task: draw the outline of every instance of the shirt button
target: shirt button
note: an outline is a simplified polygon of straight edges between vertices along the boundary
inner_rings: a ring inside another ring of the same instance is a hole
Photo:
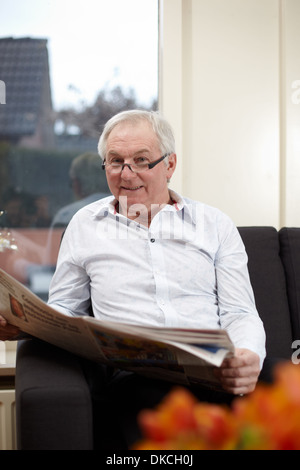
[[[153,243],[156,241],[154,240],[156,239],[152,238],[149,240]]]

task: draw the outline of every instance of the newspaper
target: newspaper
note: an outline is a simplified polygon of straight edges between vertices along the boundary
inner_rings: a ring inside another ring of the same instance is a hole
[[[0,268],[0,313],[10,323],[20,328],[21,331],[88,359],[109,364],[114,367],[128,370],[154,378],[172,381],[181,384],[199,384],[218,389],[218,381],[212,369],[221,365],[225,357],[231,356],[235,350],[226,330],[204,330],[150,327],[112,322],[104,322],[89,316],[83,317],[75,317],[67,316],[50,307],[28,289]]]

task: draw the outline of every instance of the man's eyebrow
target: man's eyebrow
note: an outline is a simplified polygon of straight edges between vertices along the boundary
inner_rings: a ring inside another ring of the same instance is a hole
[[[139,155],[141,154],[146,154],[144,153],[149,154],[150,154],[150,151],[147,149],[144,149],[140,150],[134,153],[133,156]]]
[[[150,155],[151,152],[147,149],[143,149],[136,151],[132,156],[134,157],[140,155],[140,154],[144,154],[146,153]],[[124,158],[123,157],[119,152],[118,152],[114,150],[110,150],[112,151],[108,151],[107,155],[110,156],[115,156]]]
[[[117,156],[120,156],[119,153],[113,150],[109,151],[108,150],[107,155]]]

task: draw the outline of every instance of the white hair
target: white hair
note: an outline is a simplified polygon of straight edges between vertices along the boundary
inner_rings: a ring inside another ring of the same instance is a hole
[[[138,110],[130,110],[128,111],[124,111],[112,117],[106,124],[100,137],[98,145],[98,151],[101,158],[105,161],[106,155],[106,148],[107,140],[111,132],[118,124],[125,123],[138,123],[142,121],[148,122],[152,127],[158,139],[160,148],[162,154],[168,154],[175,153],[175,141],[173,131],[169,123],[157,112]]]

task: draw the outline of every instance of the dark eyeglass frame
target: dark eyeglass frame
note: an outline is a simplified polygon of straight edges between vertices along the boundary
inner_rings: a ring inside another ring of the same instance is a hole
[[[167,153],[161,157],[157,160],[153,162],[147,164],[148,168],[146,168],[140,171],[146,171],[153,168],[159,163],[164,160],[164,159],[170,155],[170,153]],[[131,164],[125,163],[119,165],[120,169],[120,173],[122,172],[125,166],[129,166],[128,167],[132,172],[136,172],[131,168]],[[106,164],[104,159],[104,161],[102,165],[102,169],[105,170],[107,165],[109,167],[110,164]]]

